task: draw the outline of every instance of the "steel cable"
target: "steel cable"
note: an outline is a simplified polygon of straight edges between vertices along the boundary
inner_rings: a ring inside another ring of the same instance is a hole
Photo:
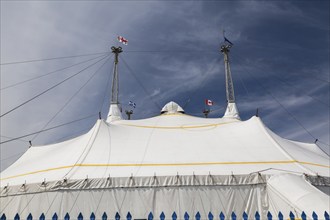
[[[156,105],[158,109],[161,109],[160,105],[158,104],[150,94],[147,89],[146,89],[142,83],[131,68],[130,67],[122,57],[123,62],[131,74],[136,80],[141,87],[143,89],[147,96],[149,96],[150,100],[152,100],[152,102]]]
[[[105,55],[100,55],[102,56],[95,57],[91,59],[85,60],[81,62],[73,64],[69,66],[58,69],[47,73],[42,75],[38,76],[22,81],[18,82],[2,88],[0,90],[3,90],[17,86],[21,84],[25,84],[24,83],[32,81],[36,79],[40,79],[41,78],[52,74],[60,71],[68,69],[75,66],[79,65],[83,63],[86,63],[90,61],[104,56]]]
[[[65,123],[42,130],[30,133],[30,134],[23,135],[12,139],[0,142],[0,144],[8,143],[9,142],[19,139],[33,135],[39,133],[47,131],[54,129],[70,124],[80,121],[93,117],[94,117],[98,114],[94,114],[78,119]]]
[[[24,102],[17,106],[6,112],[1,115],[0,114],[0,118],[12,112],[28,103],[33,100],[44,94],[60,85],[65,82],[79,74],[85,70],[96,64],[101,61],[105,59],[107,57],[105,57],[103,58],[81,70],[67,78],[63,80],[49,88],[38,94]]]
[[[285,108],[283,104],[263,85],[260,81],[243,66],[239,64],[242,68],[244,68],[247,73],[253,78],[254,78],[255,82],[257,82],[261,88],[269,94],[282,108],[291,118],[295,120],[297,124],[301,126],[314,140],[319,140],[317,141],[328,146],[330,145],[318,139],[306,128],[303,125],[289,110]]]
[[[61,57],[57,57],[41,59],[28,60],[22,61],[16,61],[12,62],[2,63],[0,65],[4,66],[5,65],[21,64],[35,62],[47,61],[61,59],[73,58],[87,56],[102,54],[110,53],[108,52],[99,52],[97,53],[83,54],[79,55],[65,56]]]
[[[41,130],[44,130],[57,116],[57,115],[61,113],[72,100],[89,82],[93,79],[103,66],[107,63],[108,59],[91,75],[91,77],[74,93],[68,100],[53,117],[49,120]],[[38,133],[31,139],[32,141],[36,139],[40,133]]]

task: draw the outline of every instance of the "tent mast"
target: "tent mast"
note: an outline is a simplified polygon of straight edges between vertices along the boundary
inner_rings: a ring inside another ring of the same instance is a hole
[[[229,62],[229,57],[228,53],[231,51],[229,49],[233,46],[229,44],[223,44],[221,47],[221,52],[222,52],[224,56],[225,72],[226,86],[226,90],[227,102],[230,103],[234,103],[235,101],[234,89],[233,84],[230,67]]]
[[[230,48],[231,48],[233,44],[231,43],[222,43],[220,51],[223,53],[224,57],[225,71],[226,87],[227,107],[224,117],[228,117],[233,118],[240,119],[238,110],[235,103],[235,99],[233,82],[231,74],[230,66],[229,61],[229,56]]]
[[[123,52],[121,47],[113,47],[115,46],[111,47],[112,53],[116,54],[115,55],[114,64],[113,76],[112,83],[112,89],[111,104],[119,104],[118,99],[119,88],[118,71],[118,59],[119,53]]]
[[[122,119],[121,110],[118,99],[119,89],[118,69],[118,61],[119,53],[123,52],[122,47],[116,47],[112,46],[111,49],[115,56],[114,61],[113,77],[112,82],[112,90],[110,107],[109,112],[107,119],[107,122],[111,122],[115,120],[120,120]]]

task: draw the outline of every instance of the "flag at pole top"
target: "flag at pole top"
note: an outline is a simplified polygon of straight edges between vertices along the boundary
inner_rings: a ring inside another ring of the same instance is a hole
[[[129,101],[129,106],[133,106],[131,107],[136,108],[136,103],[135,103],[131,101]]]
[[[212,106],[214,103],[212,100],[206,99],[205,100],[205,104],[208,106]]]
[[[124,45],[128,45],[128,40],[125,38],[121,36],[118,36],[117,38],[119,42],[123,43]]]
[[[224,42],[226,42],[230,44],[232,46],[234,44],[225,37],[224,38]]]

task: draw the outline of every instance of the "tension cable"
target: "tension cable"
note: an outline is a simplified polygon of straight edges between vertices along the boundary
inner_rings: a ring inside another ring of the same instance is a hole
[[[94,117],[98,114],[94,114],[78,119],[62,124],[49,128],[45,129],[39,131],[24,135],[8,140],[0,142],[0,144],[8,143],[9,142],[20,139],[26,137],[36,134],[47,131],[54,129],[70,124],[80,121],[93,117]]]
[[[78,65],[81,64],[86,63],[88,62],[99,58],[105,56],[104,53],[103,55],[96,57],[95,57],[91,59],[85,60],[81,62],[76,63],[69,66],[58,69],[55,70],[42,75],[37,76],[23,81],[18,82],[2,88],[0,90],[4,90],[21,84],[41,78],[46,76],[60,71],[65,70]]]
[[[28,103],[33,100],[44,94],[58,86],[70,79],[79,74],[85,70],[96,64],[101,61],[105,59],[107,57],[105,57],[103,58],[81,70],[67,78],[56,84],[40,93],[31,98],[17,106],[6,112],[1,115],[0,114],[0,118],[12,112]]]
[[[84,54],[78,55],[69,56],[57,57],[52,58],[38,59],[31,60],[19,61],[9,62],[5,63],[1,63],[0,65],[6,65],[19,64],[35,62],[47,61],[52,60],[63,59],[79,57],[95,55],[102,54],[110,53],[108,52],[99,52],[97,53]]]

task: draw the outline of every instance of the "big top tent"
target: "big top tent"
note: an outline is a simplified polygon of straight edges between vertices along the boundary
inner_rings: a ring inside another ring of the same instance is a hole
[[[31,146],[23,156],[1,173],[1,219],[64,219],[77,218],[104,219],[108,218],[147,219],[185,219],[194,218],[198,219],[229,218],[259,219],[296,218],[307,216],[307,218],[329,218],[330,196],[330,174],[329,157],[314,143],[303,143],[285,139],[277,135],[265,126],[260,118],[255,116],[245,121],[241,120],[236,106],[228,56],[230,44],[223,44],[222,49],[225,59],[227,95],[228,104],[224,117],[214,118],[200,118],[185,113],[183,108],[173,101],[165,105],[158,116],[139,120],[126,120],[122,119],[117,89],[118,77],[117,69],[114,70],[112,98],[108,116],[105,120],[99,119],[86,134],[63,142],[42,146]],[[119,48],[112,47],[115,58],[115,65],[118,65]]]

